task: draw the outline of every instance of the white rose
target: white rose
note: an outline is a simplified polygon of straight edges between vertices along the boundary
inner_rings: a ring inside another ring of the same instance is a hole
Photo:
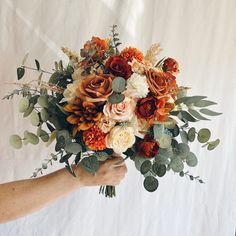
[[[97,126],[103,131],[101,132],[108,133],[115,125],[117,123],[113,120],[105,116],[103,116],[101,120],[97,123]]]
[[[128,126],[115,126],[111,131],[106,137],[105,139],[106,145],[108,148],[112,148],[114,151],[114,152],[119,154],[125,152],[128,148],[132,147],[135,142],[135,137],[133,128]]]
[[[63,95],[66,101],[69,102],[73,101],[73,100],[76,96],[76,90],[78,86],[78,80],[77,80],[72,83],[68,84],[66,89],[64,90]]]
[[[128,96],[130,96],[138,98],[142,98],[146,97],[149,91],[149,88],[146,77],[144,76],[138,75],[140,74],[133,73],[131,77],[127,80],[127,85],[125,93],[130,95]]]
[[[125,121],[130,120],[133,116],[135,107],[135,103],[134,100],[128,97],[126,97],[123,102],[116,104],[107,103],[104,107],[103,110],[104,115],[109,118],[114,120],[121,121]]]

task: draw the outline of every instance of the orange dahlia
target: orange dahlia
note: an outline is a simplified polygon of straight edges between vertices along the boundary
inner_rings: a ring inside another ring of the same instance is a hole
[[[102,116],[102,114],[101,110],[102,110],[101,106],[91,102],[85,101],[80,100],[82,99],[77,98],[71,103],[66,105],[64,108],[65,111],[71,113],[67,118],[67,120],[70,124],[74,125],[73,134],[74,137],[78,131],[82,130],[86,130],[92,127],[95,123],[96,122],[100,120]]]
[[[135,59],[140,62],[142,61],[144,57],[143,53],[136,48],[132,47],[127,47],[123,49],[120,54],[126,61],[130,61],[130,62],[134,59]]]
[[[96,125],[94,125],[89,129],[83,132],[83,139],[86,145],[92,150],[98,151],[99,150],[104,150],[106,147],[105,140],[106,134],[101,131]]]

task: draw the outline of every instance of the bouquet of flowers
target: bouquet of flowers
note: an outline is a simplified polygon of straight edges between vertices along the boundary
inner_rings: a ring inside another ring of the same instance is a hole
[[[133,47],[127,47],[119,52],[120,41],[115,24],[111,30],[111,37],[107,39],[95,37],[85,43],[79,54],[63,47],[62,51],[69,57],[69,64],[64,67],[62,61],[55,62],[55,68],[50,72],[43,70],[37,59],[35,69],[24,65],[28,55],[24,58],[21,66],[17,68],[18,81],[22,79],[27,69],[36,70],[39,76],[37,80],[26,83],[15,83],[20,87],[3,98],[10,99],[15,95],[23,96],[19,102],[19,112],[23,113],[23,117],[30,117],[31,124],[37,128],[36,132],[25,131],[22,137],[18,135],[11,135],[10,140],[11,145],[18,149],[27,144],[38,145],[40,138],[48,146],[55,140],[55,153],[33,172],[34,178],[56,160],[65,165],[70,174],[76,177],[72,165],[81,165],[88,171],[94,173],[98,170],[100,162],[105,161],[115,153],[123,156],[124,160],[128,158],[134,161],[136,167],[144,177],[143,185],[147,191],[152,192],[158,188],[158,179],[171,170],[189,178],[203,183],[199,176],[195,177],[183,170],[186,166],[193,167],[197,165],[198,160],[195,154],[190,151],[189,143],[196,140],[209,150],[213,150],[219,143],[219,139],[210,141],[211,133],[209,129],[205,128],[197,130],[189,124],[202,120],[209,120],[208,116],[215,116],[220,114],[205,107],[217,104],[206,99],[206,96],[187,96],[188,88],[177,85],[176,77],[179,72],[179,66],[176,60],[169,58],[164,58],[158,61],[157,56],[161,49],[159,44],[152,45],[145,55],[138,49]],[[115,196],[115,186],[101,186],[100,192],[110,197]],[[49,74],[47,81],[42,79]]]

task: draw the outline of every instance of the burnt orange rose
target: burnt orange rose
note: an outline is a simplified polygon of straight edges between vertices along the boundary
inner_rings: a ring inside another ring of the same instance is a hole
[[[114,76],[118,76],[122,77],[127,80],[131,75],[132,73],[131,67],[126,61],[123,57],[119,56],[111,56],[107,61],[105,64],[105,65],[108,69]]]
[[[176,94],[176,93],[178,89],[178,85],[177,87],[175,76],[167,72],[161,72],[154,69],[148,69],[150,70],[146,71],[147,81],[151,92],[154,96],[158,98],[161,97],[168,95]]]
[[[159,148],[159,143],[157,141],[153,140],[148,136],[147,136],[143,139],[145,140],[140,141],[137,146],[138,152],[142,157],[151,158],[155,157],[157,155]]]
[[[86,77],[78,82],[78,86],[76,92],[76,96],[82,99],[83,100],[91,102],[102,102],[106,101],[108,97],[112,94],[112,80],[115,78],[111,75],[105,74],[98,75],[92,74]]]
[[[162,67],[165,72],[168,72],[166,71],[170,72],[170,73],[175,75],[179,73],[179,65],[177,61],[175,59],[171,58],[168,58],[164,60],[163,67]]]

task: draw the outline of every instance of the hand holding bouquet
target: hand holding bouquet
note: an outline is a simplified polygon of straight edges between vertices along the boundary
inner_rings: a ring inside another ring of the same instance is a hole
[[[10,141],[15,148],[21,148],[22,144],[38,144],[40,138],[49,145],[55,140],[55,151],[45,163],[33,173],[33,178],[56,159],[65,164],[67,170],[76,177],[72,165],[81,165],[87,172],[96,173],[101,162],[111,158],[112,154],[117,154],[133,160],[137,169],[144,175],[144,188],[151,192],[156,190],[158,186],[158,178],[163,176],[170,170],[178,172],[180,176],[188,176],[191,180],[195,179],[201,183],[204,182],[198,177],[194,177],[184,170],[184,166],[195,167],[198,162],[197,157],[191,152],[188,144],[196,139],[211,151],[219,144],[219,139],[210,141],[211,133],[209,129],[204,128],[197,131],[190,123],[209,119],[207,117],[221,114],[206,108],[217,103],[207,100],[205,96],[187,96],[187,88],[178,85],[176,79],[179,72],[179,66],[176,60],[169,58],[164,58],[158,61],[157,56],[160,50],[160,44],[153,44],[145,55],[135,47],[127,47],[120,51],[118,48],[121,43],[115,30],[117,26],[113,26],[111,38],[105,39],[94,37],[85,43],[79,55],[67,48],[61,48],[70,60],[65,68],[61,62],[55,62],[55,68],[53,73],[43,70],[36,59],[36,69],[24,66],[26,58],[17,70],[18,80],[22,79],[26,69],[33,69],[39,72],[39,80],[28,83],[16,83],[22,87],[4,98],[12,98],[15,94],[22,95],[19,105],[19,111],[26,117],[30,116],[31,124],[37,128],[37,134],[28,131],[24,132],[23,137],[16,135],[11,136]],[[110,197],[115,196],[115,188],[111,186],[101,186],[100,192]],[[52,74],[47,82],[41,78],[48,73]]]

